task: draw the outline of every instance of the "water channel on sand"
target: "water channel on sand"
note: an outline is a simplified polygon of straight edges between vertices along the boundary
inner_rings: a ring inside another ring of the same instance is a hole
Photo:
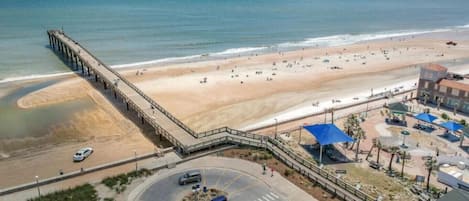
[[[42,81],[38,83],[26,84],[14,90],[8,92],[2,97],[0,99],[0,152],[5,152],[7,146],[1,143],[13,139],[17,141],[24,138],[30,139],[43,137],[53,132],[53,128],[60,125],[64,125],[68,124],[72,116],[78,112],[96,107],[94,103],[88,98],[81,99],[55,104],[25,109],[18,108],[16,104],[17,100],[27,94],[51,85],[61,80],[55,78],[54,80]],[[8,90],[3,85],[0,90]]]

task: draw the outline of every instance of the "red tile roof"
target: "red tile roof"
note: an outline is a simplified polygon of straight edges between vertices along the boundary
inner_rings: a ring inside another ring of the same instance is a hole
[[[439,83],[439,85],[456,89],[464,91],[469,91],[469,84],[467,84],[453,80],[442,79]]]
[[[438,64],[430,64],[424,67],[424,68],[429,70],[438,71],[447,71],[447,68]]]

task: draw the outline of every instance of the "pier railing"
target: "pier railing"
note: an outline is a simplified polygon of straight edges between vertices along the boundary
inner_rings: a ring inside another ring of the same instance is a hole
[[[68,40],[72,41],[99,63],[135,91],[153,106],[165,115],[171,120],[186,131],[195,138],[206,138],[202,140],[194,140],[199,143],[191,144],[183,144],[166,130],[157,123],[154,118],[150,116],[144,111],[124,93],[117,87],[113,87],[114,90],[123,96],[126,101],[148,122],[162,135],[171,142],[183,152],[189,154],[193,152],[225,144],[235,144],[246,145],[265,149],[270,151],[271,153],[293,169],[306,176],[310,179],[319,183],[327,189],[345,200],[351,200],[356,201],[355,197],[360,200],[371,201],[376,199],[360,190],[355,188],[354,186],[341,179],[336,177],[335,174],[322,169],[316,164],[296,153],[289,148],[283,143],[276,139],[270,137],[224,127],[197,134],[192,130],[173,116],[134,85],[111,68],[106,65],[78,43],[74,41],[64,33],[60,31],[54,31],[62,35]],[[108,83],[114,83],[110,80],[99,71],[94,70],[96,75]],[[86,60],[82,60],[88,67],[93,66]],[[79,56],[73,49],[72,51]],[[217,138],[215,135],[219,135]]]
[[[227,131],[228,135],[222,137],[216,138],[186,147],[189,152],[200,150],[226,143],[245,145],[259,148],[263,148],[270,151],[273,155],[282,161],[290,167],[313,181],[317,182],[330,191],[334,193],[339,197],[345,200],[351,200],[355,201],[355,199],[341,191],[344,190],[362,200],[367,201],[374,201],[377,199],[356,188],[344,180],[339,178],[335,174],[321,168],[316,164],[293,151],[280,141],[271,137],[251,133],[237,130],[226,127],[222,127],[208,132],[202,133],[202,136],[208,136]],[[336,186],[328,184],[325,180],[326,180],[336,185]]]
[[[116,76],[123,82],[135,91],[147,101],[154,107],[157,109],[172,121],[182,128],[186,131],[193,136],[196,136],[196,133],[186,125],[179,120],[157,103],[151,98],[146,95],[146,94],[133,84],[123,77],[116,71],[108,66],[103,62],[92,54],[84,47],[79,43],[76,42],[70,37],[63,32],[61,31],[55,30],[53,31],[63,35],[67,38],[73,42],[87,53],[95,60],[108,70],[110,71]],[[108,83],[112,83],[114,82],[106,79]],[[104,76],[100,75],[100,77],[105,78]],[[88,63],[87,66],[91,66]],[[78,56],[77,52],[75,52]]]

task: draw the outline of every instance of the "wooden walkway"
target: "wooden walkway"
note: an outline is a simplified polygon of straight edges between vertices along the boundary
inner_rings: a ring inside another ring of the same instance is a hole
[[[102,83],[104,90],[111,90],[115,98],[124,102],[127,110],[135,110],[142,124],[149,124],[154,128],[157,135],[161,135],[167,139],[182,153],[188,155],[193,152],[226,144],[239,144],[269,149],[275,155],[282,160],[288,165],[308,177],[322,184],[328,189],[346,200],[376,200],[370,196],[333,177],[325,171],[321,170],[315,165],[290,151],[287,147],[271,137],[263,136],[236,130],[225,127],[201,133],[196,133],[176,118],[117,72],[102,62],[77,42],[60,30],[48,30],[50,48],[62,55],[65,62],[69,62],[74,70],[81,72],[84,77],[93,78],[97,82]]]
[[[148,123],[155,128],[156,133],[165,135],[171,142],[177,146],[188,146],[222,136],[221,134],[202,139],[198,138],[197,134],[148,97],[134,85],[118,74],[118,73],[95,57],[88,51],[78,43],[59,30],[52,30],[48,32],[51,47],[64,55],[66,60],[70,60],[72,64],[76,69],[81,71],[85,76],[95,76],[95,82],[102,82],[104,90],[112,90],[116,99],[121,98],[126,104],[128,110],[132,109],[136,111],[141,119],[142,123]]]

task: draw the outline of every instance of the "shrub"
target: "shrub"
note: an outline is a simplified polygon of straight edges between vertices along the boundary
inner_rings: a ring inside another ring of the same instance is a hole
[[[101,183],[108,187],[112,189],[113,187],[113,186],[117,185],[117,179],[114,177],[105,177],[107,178],[103,179]]]
[[[465,119],[462,119],[459,121],[461,125],[466,126],[467,126],[467,123]]]
[[[54,201],[58,200],[79,201],[85,200],[90,201],[97,201],[99,200],[97,192],[92,185],[88,184],[84,184],[70,189],[64,190],[59,191],[44,195],[42,195],[39,197],[31,199],[28,199],[28,201]]]
[[[441,116],[444,120],[449,120],[449,116],[445,113],[442,113]]]
[[[293,175],[294,171],[293,173],[293,170],[289,169],[285,169],[284,174],[287,178],[288,176]]]
[[[120,186],[130,184],[134,178],[136,178],[144,176],[148,176],[152,174],[150,170],[146,169],[141,169],[137,171],[133,171],[126,174],[120,174],[116,176],[112,177],[107,177],[104,179],[103,179],[101,183],[105,185],[111,189],[118,185]]]
[[[256,153],[253,157],[253,161],[257,161],[258,159],[258,155]]]

